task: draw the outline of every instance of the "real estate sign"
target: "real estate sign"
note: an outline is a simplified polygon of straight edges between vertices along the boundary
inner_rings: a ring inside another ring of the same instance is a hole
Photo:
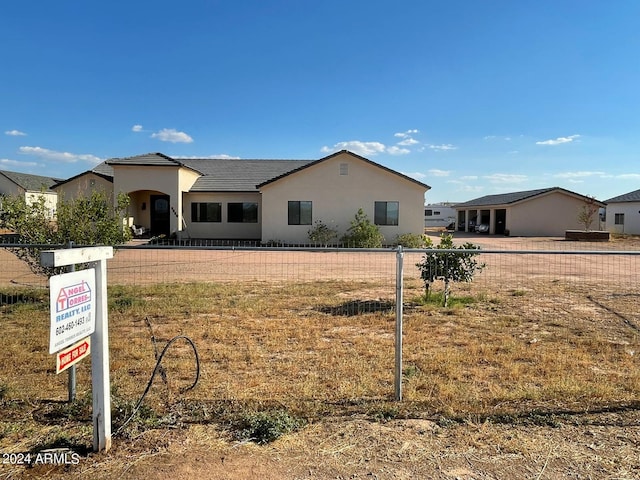
[[[95,268],[62,274],[51,277],[49,281],[50,291],[50,303],[51,321],[49,354],[54,353],[92,334],[95,330]]]

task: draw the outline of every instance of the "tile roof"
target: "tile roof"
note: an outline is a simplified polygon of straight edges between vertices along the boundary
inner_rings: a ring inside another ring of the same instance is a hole
[[[585,201],[590,199],[590,197],[573,192],[560,187],[552,187],[548,188],[501,194],[483,196],[463,203],[457,204],[455,208],[479,207],[484,206],[506,205],[530,199],[554,191],[563,193],[584,199]],[[592,200],[598,205],[604,207],[604,203],[595,199]]]
[[[634,202],[640,202],[640,190],[636,190],[631,192],[621,195],[614,197],[604,201],[604,203],[611,203]]]
[[[182,163],[186,166],[203,174],[190,189],[191,192],[237,191],[257,191],[257,185],[308,164],[310,160],[270,160],[248,159],[181,159]]]
[[[557,187],[553,187],[551,188],[539,189],[535,190],[516,192],[483,196],[466,202],[460,203],[455,206],[457,208],[462,208],[476,206],[501,205],[510,204],[544,194],[557,189],[562,190]]]
[[[321,162],[340,154],[347,153],[368,163],[418,184],[429,190],[429,186],[407,176],[371,161],[354,153],[343,150],[318,160],[226,159],[206,158],[173,158],[161,153],[149,153],[131,157],[110,159],[105,163],[109,166],[115,165],[187,167],[202,175],[191,188],[190,192],[257,192],[260,187],[303,169],[313,164]]]
[[[109,177],[113,178],[114,172],[113,173],[113,168],[105,162],[102,162],[92,169],[91,172],[95,173],[104,177]]]
[[[181,166],[180,162],[164,154],[156,152],[157,153],[150,153],[129,157],[109,159],[105,162],[109,165],[131,165],[138,166],[136,165],[155,166]]]
[[[48,190],[62,180],[57,178],[36,175],[0,170],[0,173],[17,185],[26,191],[39,191],[43,189]]]

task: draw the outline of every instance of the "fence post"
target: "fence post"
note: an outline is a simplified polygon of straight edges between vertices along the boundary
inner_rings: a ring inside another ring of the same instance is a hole
[[[402,342],[403,320],[403,266],[404,254],[402,246],[399,245],[396,252],[396,312],[395,335],[395,372],[394,379],[395,401],[402,401]]]
[[[68,373],[68,403],[73,403],[76,399],[76,365],[74,364],[69,368]],[[75,272],[75,264],[70,264],[67,268],[67,272]],[[74,241],[68,241],[67,248],[71,249],[74,245]]]

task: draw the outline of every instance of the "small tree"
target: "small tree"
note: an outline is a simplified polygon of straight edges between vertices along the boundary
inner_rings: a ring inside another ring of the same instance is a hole
[[[322,245],[326,247],[333,239],[337,239],[337,230],[330,227],[321,221],[318,220],[314,222],[314,227],[308,230],[308,237],[311,242]]]
[[[27,263],[33,272],[39,274],[50,274],[53,272],[40,266],[40,253],[44,247],[29,247],[29,245],[62,245],[71,242],[81,246],[100,245],[114,245],[126,242],[130,237],[129,229],[124,228],[123,217],[129,203],[129,197],[124,194],[119,194],[115,207],[109,197],[103,192],[97,191],[86,197],[79,197],[71,201],[60,198],[54,216],[46,203],[43,195],[28,203],[23,196],[9,196],[3,198],[0,210],[0,227],[14,232],[25,246],[11,249],[14,254]]]
[[[599,212],[599,207],[594,196],[586,196],[584,203],[580,210],[577,218],[579,223],[583,225],[585,231],[589,231],[592,224],[595,216]]]
[[[421,273],[421,277],[425,285],[425,297],[429,298],[431,285],[437,280],[444,280],[444,307],[447,307],[450,294],[450,282],[471,282],[475,273],[481,271],[486,265],[479,264],[475,257],[479,254],[473,251],[481,248],[469,242],[457,247],[453,243],[453,236],[449,234],[443,234],[439,243],[432,251],[425,253],[422,261],[416,264]],[[433,243],[429,237],[426,248],[433,248]],[[461,250],[458,252],[438,252],[438,250]]]
[[[341,239],[348,247],[367,248],[378,248],[382,247],[384,237],[379,230],[378,226],[372,223],[362,209],[361,207],[356,214],[354,219],[350,223],[351,225]]]

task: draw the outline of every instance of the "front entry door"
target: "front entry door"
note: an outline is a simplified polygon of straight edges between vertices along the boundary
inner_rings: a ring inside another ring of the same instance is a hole
[[[170,232],[170,197],[167,195],[150,195],[150,225],[151,235],[154,236],[164,235],[168,236]]]

